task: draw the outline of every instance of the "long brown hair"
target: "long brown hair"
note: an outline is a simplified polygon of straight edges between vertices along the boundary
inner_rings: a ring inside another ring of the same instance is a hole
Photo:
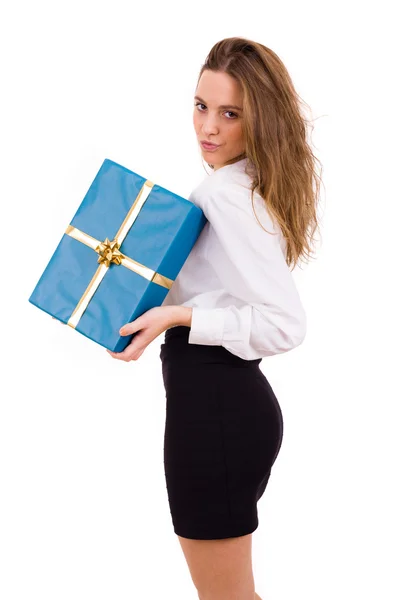
[[[224,72],[236,79],[243,91],[243,131],[245,143],[245,152],[228,163],[232,163],[247,156],[253,166],[251,196],[254,211],[254,190],[264,199],[269,214],[277,221],[286,240],[286,263],[294,268],[301,257],[310,255],[314,233],[318,229],[317,210],[320,187],[320,177],[317,173],[316,164],[320,162],[314,155],[307,140],[307,127],[310,123],[301,112],[301,105],[306,105],[297,93],[286,68],[275,52],[260,43],[239,37],[230,37],[217,42],[212,48],[200,70],[198,81],[206,69],[218,72]]]

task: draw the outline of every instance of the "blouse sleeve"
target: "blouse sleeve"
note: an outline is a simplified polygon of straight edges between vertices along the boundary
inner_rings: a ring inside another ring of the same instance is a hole
[[[301,344],[306,335],[306,315],[280,243],[280,238],[265,208],[262,219],[255,206],[256,213],[266,231],[259,224],[252,209],[250,191],[244,194],[241,186],[226,182],[222,188],[210,190],[202,204],[203,211],[215,234],[209,238],[208,259],[221,283],[225,307],[209,308],[193,307],[191,326],[188,342],[194,344],[220,345],[240,357],[247,360],[286,352]]]

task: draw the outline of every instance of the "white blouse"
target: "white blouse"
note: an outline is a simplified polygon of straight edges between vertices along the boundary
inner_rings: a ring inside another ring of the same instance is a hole
[[[254,215],[251,199],[251,178],[245,171],[248,159],[244,158],[235,163],[221,167],[207,176],[191,193],[188,199],[201,208],[206,218],[207,222],[162,304],[191,306],[193,310],[188,344],[220,345],[241,358],[249,360],[286,352],[301,344],[306,334],[306,315],[290,270],[285,260],[286,241],[282,235],[280,227],[274,224],[260,195],[254,192],[254,210],[263,227],[274,234],[267,233],[260,225]]]

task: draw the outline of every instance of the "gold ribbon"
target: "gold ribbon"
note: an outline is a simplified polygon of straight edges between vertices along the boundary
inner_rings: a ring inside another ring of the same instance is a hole
[[[152,282],[168,289],[172,287],[173,281],[127,256],[121,253],[119,249],[122,243],[136,219],[147,198],[151,191],[154,184],[148,180],[146,180],[119,229],[114,239],[111,241],[107,238],[102,242],[94,238],[88,234],[70,225],[66,229],[65,233],[79,241],[90,247],[99,254],[98,260],[99,266],[71,315],[67,323],[71,327],[75,329],[79,321],[109,268],[111,263],[118,265],[122,265]]]

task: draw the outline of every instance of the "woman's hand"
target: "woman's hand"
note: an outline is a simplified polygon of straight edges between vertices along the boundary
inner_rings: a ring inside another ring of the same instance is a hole
[[[164,331],[173,326],[182,325],[191,326],[191,321],[192,307],[174,306],[159,306],[152,308],[133,321],[120,328],[120,335],[129,335],[138,332],[132,339],[129,345],[120,353],[113,352],[107,349],[107,351],[112,357],[128,362],[132,360],[137,360],[142,354],[148,345]]]

